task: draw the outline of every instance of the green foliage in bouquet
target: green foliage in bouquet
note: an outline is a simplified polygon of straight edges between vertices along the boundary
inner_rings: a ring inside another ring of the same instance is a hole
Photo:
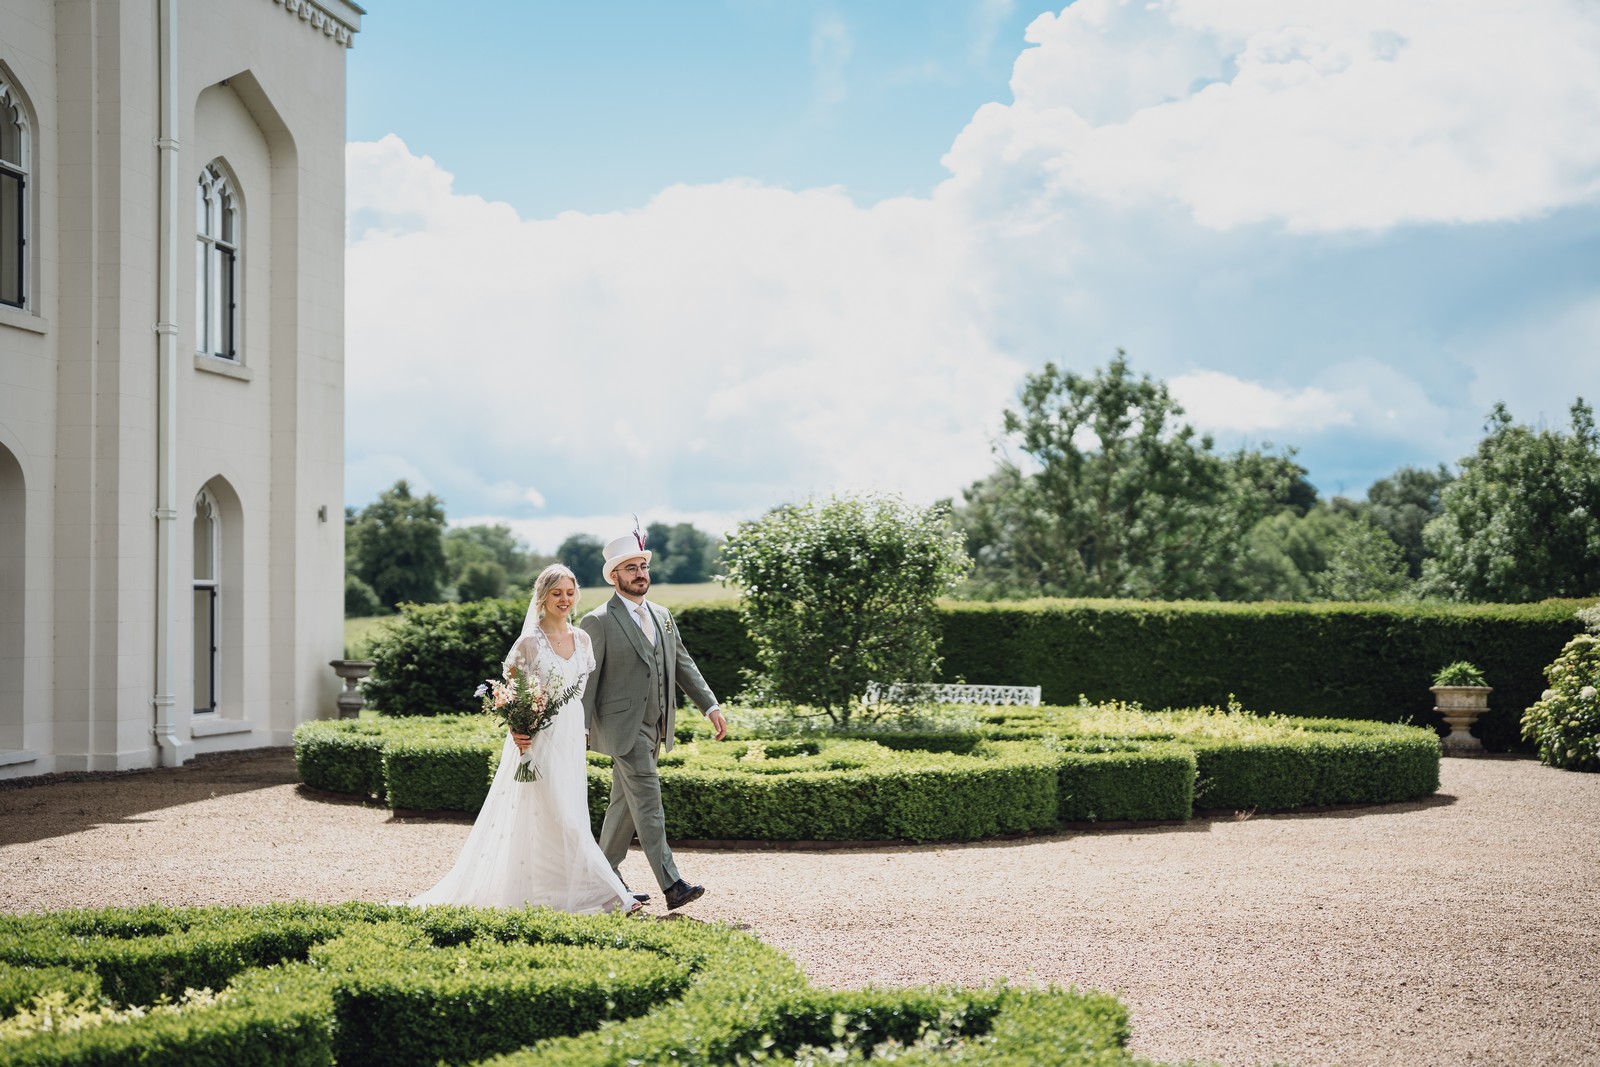
[[[1553,767],[1579,771],[1600,771],[1600,634],[1586,633],[1572,639],[1545,672],[1549,685],[1539,700],[1525,711],[1522,721],[1523,737],[1536,744],[1541,761]]]
[[[552,725],[561,707],[578,694],[582,686],[581,681],[563,687],[560,675],[553,671],[543,675],[525,668],[519,651],[514,662],[521,669],[508,669],[508,679],[486,679],[474,692],[481,700],[483,712],[502,728],[518,735],[534,736]],[[514,777],[514,781],[526,783],[538,780],[540,772],[527,757],[519,761]]]

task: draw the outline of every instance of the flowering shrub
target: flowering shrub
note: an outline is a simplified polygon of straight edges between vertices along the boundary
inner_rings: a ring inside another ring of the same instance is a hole
[[[1551,766],[1571,770],[1600,771],[1600,690],[1600,635],[1589,633],[1574,637],[1545,672],[1550,685],[1539,700],[1525,711],[1522,722],[1523,737],[1537,745],[1541,761]]]

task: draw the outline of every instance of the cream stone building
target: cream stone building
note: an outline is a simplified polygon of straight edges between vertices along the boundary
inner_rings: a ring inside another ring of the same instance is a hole
[[[339,683],[327,663],[342,653],[343,254],[346,55],[363,11],[345,0],[0,0],[0,777],[180,764],[198,753],[287,743],[297,722],[332,714]]]

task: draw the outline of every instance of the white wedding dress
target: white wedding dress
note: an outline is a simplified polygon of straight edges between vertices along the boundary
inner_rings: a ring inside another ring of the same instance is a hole
[[[411,904],[459,904],[502,907],[546,906],[571,913],[596,913],[634,906],[634,899],[609,865],[592,834],[587,800],[586,745],[581,690],[559,710],[552,725],[534,735],[529,752],[539,777],[532,783],[516,782],[513,776],[521,757],[508,733],[490,790],[453,868],[431,889],[412,900]],[[533,626],[519,638],[507,658],[531,659],[540,677],[555,670],[565,687],[586,678],[596,666],[588,634],[568,625],[576,644],[569,659],[557,655],[540,627]]]

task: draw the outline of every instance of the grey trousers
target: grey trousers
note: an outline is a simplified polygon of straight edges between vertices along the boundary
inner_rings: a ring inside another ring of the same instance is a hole
[[[657,760],[660,741],[660,725],[658,721],[643,724],[634,746],[625,756],[613,757],[612,788],[598,841],[601,849],[613,869],[617,869],[625,858],[635,834],[657,880],[663,890],[680,879],[666,836]]]

